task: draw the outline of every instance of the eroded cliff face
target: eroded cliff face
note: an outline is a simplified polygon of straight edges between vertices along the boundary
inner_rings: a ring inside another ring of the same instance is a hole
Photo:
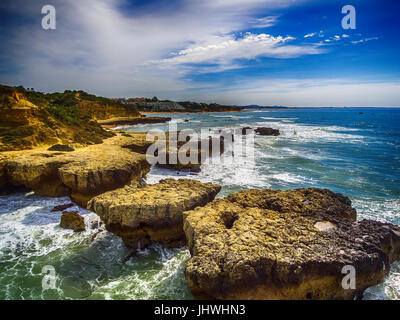
[[[107,103],[102,102],[84,101],[79,101],[77,107],[82,113],[86,113],[91,115],[94,119],[99,120],[106,120],[114,118],[132,118],[141,117],[140,113],[139,113],[135,107],[130,105],[126,105],[112,101]]]
[[[154,241],[158,241],[168,246],[182,246],[185,242],[182,215],[184,211],[193,209],[199,206],[203,206],[213,200],[222,187],[217,185],[186,179],[179,180],[167,179],[157,184],[144,186],[139,184],[134,184],[99,195],[90,201],[87,208],[95,212],[99,215],[109,231],[114,233],[122,238],[125,244],[135,249],[144,248]]]
[[[58,143],[65,144],[75,144],[79,146],[83,146],[102,142],[106,138],[113,136],[113,133],[105,131],[99,124],[86,114],[77,114],[73,106],[58,106],[50,105],[46,99],[44,94],[29,92],[27,98],[27,92],[22,89],[4,86],[0,86],[0,151],[11,151],[32,149],[38,147],[50,146]],[[66,117],[69,111],[74,117]],[[33,103],[30,99],[37,100],[37,104]]]
[[[192,292],[198,298],[210,297],[220,299],[351,299],[362,294],[365,289],[381,282],[390,270],[390,263],[400,258],[400,229],[396,226],[368,220],[356,222],[356,212],[351,206],[350,200],[344,196],[320,189],[299,189],[290,191],[254,190],[241,192],[224,199],[215,200],[204,207],[184,213],[184,229],[192,257],[188,263],[185,274]],[[343,289],[342,284],[343,279],[342,268],[347,265],[355,266],[356,274],[356,289]]]

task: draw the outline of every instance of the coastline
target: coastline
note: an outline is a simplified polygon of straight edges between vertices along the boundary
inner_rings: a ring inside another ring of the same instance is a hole
[[[242,110],[232,110],[230,111],[201,111],[197,112],[179,111],[164,111],[160,112],[146,111],[140,111],[141,114],[193,114],[212,113],[223,113],[238,112],[242,112]]]
[[[146,133],[126,132],[126,134],[116,132],[116,137],[105,139],[103,143],[92,147],[78,147],[75,152],[79,152],[80,158],[74,153],[52,153],[43,148],[36,148],[30,151],[16,152],[22,154],[20,159],[14,158],[5,163],[6,171],[10,174],[12,166],[15,173],[12,177],[12,184],[19,184],[26,178],[28,173],[32,173],[32,179],[25,180],[25,185],[35,188],[36,193],[48,196],[48,191],[60,191],[59,185],[66,185],[70,191],[52,194],[58,196],[71,194],[71,200],[85,208],[87,203],[91,203],[89,207],[90,211],[95,211],[105,225],[99,229],[94,229],[90,236],[95,244],[99,241],[108,244],[97,232],[108,232],[123,240],[125,250],[133,250],[125,254],[133,265],[141,261],[143,252],[153,252],[160,242],[169,248],[164,250],[173,250],[176,246],[181,248],[177,253],[187,258],[179,262],[179,267],[182,271],[179,286],[189,286],[195,297],[201,297],[204,293],[221,299],[228,298],[252,298],[265,299],[269,297],[284,299],[287,292],[294,294],[291,298],[300,299],[306,299],[309,292],[313,292],[312,297],[332,298],[328,291],[324,291],[325,284],[332,287],[336,282],[337,278],[326,278],[324,272],[319,272],[313,275],[321,278],[321,287],[314,287],[306,291],[292,284],[284,291],[264,284],[251,278],[251,273],[246,272],[238,273],[244,281],[255,284],[257,288],[249,291],[235,286],[220,295],[217,289],[197,285],[199,279],[203,279],[197,262],[200,258],[203,266],[212,266],[212,260],[203,248],[196,249],[190,239],[207,239],[197,219],[205,213],[215,212],[215,219],[212,223],[220,224],[219,215],[224,216],[223,224],[216,231],[213,242],[222,248],[225,241],[220,239],[220,228],[228,228],[233,235],[231,241],[239,243],[244,236],[240,230],[241,224],[235,223],[235,217],[225,216],[226,208],[230,208],[229,212],[236,212],[238,217],[247,215],[247,209],[240,204],[250,193],[240,200],[238,206],[232,199],[239,197],[239,190],[257,188],[266,192],[266,196],[251,198],[251,204],[257,206],[259,210],[270,189],[281,187],[291,191],[298,199],[296,188],[307,184],[307,181],[312,181],[308,175],[301,183],[300,174],[295,175],[286,162],[284,171],[280,166],[278,171],[269,170],[268,180],[265,180],[265,173],[254,172],[243,166],[224,167],[220,168],[207,165],[202,166],[201,172],[194,175],[187,175],[176,167],[167,172],[162,171],[161,177],[156,181],[149,181],[150,187],[136,185],[143,177],[147,182],[147,177],[154,179],[154,173],[159,172],[157,167],[150,167],[140,160],[149,146],[142,140]],[[281,129],[282,137],[258,137],[258,143],[274,143],[274,141],[287,142],[301,145],[305,139],[310,142],[318,138],[353,143],[350,138],[361,139],[356,130],[346,136],[341,132],[347,130],[338,124],[326,126],[305,126],[294,122],[298,114],[285,109],[273,118],[278,121],[272,122],[270,115],[266,113],[264,118],[259,114],[246,113],[245,117],[234,120],[230,116],[228,120],[223,117],[209,117],[218,128],[249,125],[253,127],[258,127],[253,124],[262,121],[266,125]],[[323,231],[314,230],[315,225],[322,228],[331,228],[333,223],[340,231],[355,228],[352,221],[336,217],[333,221],[330,216],[316,216],[310,221],[306,222],[295,215],[304,229],[314,233]],[[203,184],[189,182],[190,178],[205,183],[209,181],[213,183],[217,182],[222,187],[217,200],[213,200],[215,190],[209,196],[207,190],[200,194],[200,202],[193,202],[190,194],[204,188]],[[390,267],[383,272],[379,267],[375,272],[367,273],[363,278],[364,283],[360,288],[364,289],[381,282],[389,273]],[[142,219],[137,223],[123,224],[119,221],[135,221],[143,216],[129,216],[128,212],[136,212],[138,206],[146,209],[147,223],[151,220],[151,226],[141,229]],[[284,156],[284,160],[270,160],[269,165],[291,159],[290,152],[286,155],[284,149],[275,148],[276,154],[271,154],[272,150],[268,148],[268,155],[273,159],[277,155]],[[172,203],[175,198],[186,199],[182,202],[186,207],[182,210],[169,211],[167,203]],[[378,230],[383,239],[389,237],[377,222],[365,222],[366,228]],[[304,206],[306,202],[317,203],[314,199],[310,190],[305,199],[299,200],[298,207]],[[351,299],[360,292],[344,293],[335,289],[336,294],[341,298]],[[336,200],[327,201],[324,194],[321,200],[324,208],[333,207]],[[34,181],[34,174],[38,174],[38,167],[43,168],[43,179],[38,183]],[[234,263],[238,265],[243,261],[248,261],[247,266],[258,265],[257,261],[243,258]],[[291,233],[295,232],[291,223],[281,223],[280,229],[287,228]],[[283,194],[278,197],[276,201],[290,202],[290,192],[288,196]],[[63,163],[62,167],[58,168],[59,172],[55,173],[46,171],[59,163]],[[347,197],[349,190],[344,188],[333,189]],[[61,176],[61,183],[47,180],[49,175],[53,177]],[[170,182],[171,176],[183,181],[181,186]],[[269,185],[265,182],[280,178],[281,184]],[[215,283],[224,282],[223,273],[217,275]],[[230,185],[233,177],[237,180],[237,187],[230,189]],[[208,124],[194,120],[192,124],[200,127]],[[314,281],[304,281],[304,287],[314,286]],[[310,164],[308,158],[311,154],[301,155],[304,162]],[[119,181],[122,176],[131,177],[132,181]],[[189,255],[187,248],[201,253],[194,255]],[[255,225],[264,219],[261,215],[251,225]],[[284,246],[284,239],[277,236],[279,245]],[[339,238],[332,236],[329,241],[336,244]],[[253,243],[239,245],[243,247],[254,248]],[[124,121],[133,119],[114,118],[110,121]],[[284,220],[287,214],[277,210],[276,214],[281,215]],[[324,252],[315,247],[310,254]],[[318,238],[323,248],[326,244],[323,238]],[[183,269],[188,269],[186,281],[183,275]],[[231,179],[222,178],[225,170]],[[392,238],[392,244],[397,246],[397,238]],[[84,220],[87,229],[89,221],[85,215]],[[224,270],[230,270],[230,265],[223,265]],[[0,163],[0,182],[2,174],[1,170],[4,163]],[[360,115],[351,111],[356,120]],[[189,119],[196,119],[196,115],[192,113]],[[253,122],[247,122],[250,116],[254,117]],[[306,278],[310,273],[305,269],[304,274]],[[359,258],[366,253],[359,251]],[[364,230],[357,234],[362,238]],[[134,168],[139,166],[143,168],[139,171]],[[311,244],[305,243],[305,247],[312,247]],[[318,296],[317,292],[324,292],[322,296]],[[308,232],[301,236],[308,238]],[[314,158],[313,162],[319,162],[318,158]],[[339,258],[335,263],[343,263]],[[393,235],[398,232],[395,226]],[[230,253],[234,248],[234,244],[230,248]],[[340,248],[347,254],[346,248]],[[293,128],[298,132],[293,135]],[[32,159],[28,154],[35,154]],[[294,206],[290,211],[297,211]],[[104,189],[106,180],[108,188]],[[182,240],[185,236],[189,242]],[[307,113],[308,117],[315,113]],[[167,182],[159,183],[167,178]],[[244,229],[249,227],[242,224]],[[65,200],[57,204],[64,204]],[[328,256],[327,252],[321,256]],[[260,232],[257,228],[254,233]],[[313,183],[308,183],[311,188]],[[347,205],[347,200],[342,201]],[[144,205],[139,205],[141,200]],[[249,211],[254,213],[254,208]],[[225,251],[220,251],[223,256]],[[351,237],[352,233],[345,237]],[[185,217],[182,222],[181,216]],[[376,266],[381,265],[378,261]],[[266,152],[265,148],[260,150]]]

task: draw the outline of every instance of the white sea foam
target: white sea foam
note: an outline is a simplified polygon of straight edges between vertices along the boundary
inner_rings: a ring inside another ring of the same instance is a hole
[[[389,222],[395,224],[400,224],[400,199],[381,199],[377,198],[375,199],[365,198],[363,199],[353,199],[352,202],[353,207],[356,208],[358,215],[358,219],[369,219],[376,220],[384,222]]]
[[[287,118],[271,117],[260,117],[261,119],[268,120],[276,120],[278,122],[292,122],[298,118]]]
[[[175,124],[184,123],[186,119],[183,119],[179,118],[177,119],[173,119],[168,122],[168,123],[173,124]]]
[[[365,300],[400,300],[400,263],[398,262],[391,265],[391,270],[389,274],[386,278],[384,282],[380,284],[373,287],[368,288],[364,293],[363,298]]]
[[[316,126],[285,122],[266,121],[264,122],[259,122],[251,124],[247,123],[242,124],[242,126],[265,126],[279,129],[281,133],[280,139],[288,139],[286,138],[294,139],[300,142],[313,142],[320,143],[329,142],[352,143],[365,143],[365,139],[363,136],[352,133],[358,131],[357,129],[351,129],[335,126]]]
[[[155,244],[143,252],[139,252],[137,258],[129,260],[126,264],[130,272],[97,287],[93,292],[93,296],[99,296],[108,299],[127,299],[131,300],[144,299],[179,299],[187,298],[188,294],[188,288],[185,282],[183,274],[184,270],[184,264],[190,257],[188,249],[164,249],[160,244]],[[148,260],[147,262],[142,259],[143,255]]]
[[[22,194],[0,197],[0,261],[2,266],[0,280],[0,297],[11,299],[62,299],[71,298],[75,299],[88,298],[101,299],[108,298],[113,299],[180,298],[190,298],[190,294],[184,280],[183,267],[190,254],[186,249],[164,249],[159,244],[138,253],[138,257],[124,264],[123,259],[129,252],[120,239],[106,231],[96,227],[99,217],[93,213],[75,206],[66,211],[78,211],[85,219],[86,231],[78,233],[58,227],[62,212],[51,212],[52,208],[57,205],[70,202],[69,198],[49,198],[36,196],[31,193],[26,195]],[[57,286],[55,290],[43,291],[41,287],[42,274],[40,273],[43,265],[56,263]],[[111,272],[118,276],[104,277]],[[94,242],[89,241],[96,234]]]
[[[261,150],[254,149],[251,143],[245,142],[248,137],[243,137],[240,135],[235,135],[234,144],[233,149],[235,153],[226,152],[220,157],[209,158],[201,167],[201,172],[197,174],[193,174],[176,172],[172,170],[156,168],[153,167],[147,177],[147,182],[152,184],[166,178],[170,178],[179,179],[184,177],[194,179],[203,182],[210,182],[217,183],[224,186],[233,186],[247,188],[266,188],[270,187],[266,177],[260,173],[260,167],[256,165],[255,159],[260,158],[263,154]],[[262,168],[265,170],[268,166],[263,164]]]
[[[299,175],[287,172],[285,173],[278,173],[270,175],[270,178],[281,181],[285,183],[292,183],[290,184],[297,183],[307,183],[312,184],[313,182],[314,181],[310,178],[309,178]]]
[[[246,119],[250,119],[253,117],[251,116],[247,116],[231,115],[211,115],[211,117],[216,118],[228,118],[234,120]]]

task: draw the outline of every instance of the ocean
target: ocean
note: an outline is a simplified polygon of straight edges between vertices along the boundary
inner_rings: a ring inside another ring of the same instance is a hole
[[[276,109],[252,110],[232,113],[171,114],[172,122],[180,130],[209,128],[216,129],[266,126],[279,129],[282,133],[279,137],[255,136],[255,163],[248,167],[241,161],[230,163],[205,163],[200,174],[179,173],[166,169],[153,168],[147,178],[147,183],[155,183],[162,179],[183,177],[220,184],[222,189],[218,197],[223,197],[231,193],[253,188],[292,189],[304,187],[326,188],[348,196],[357,210],[359,219],[374,219],[400,225],[400,109],[370,108],[331,108],[327,109]],[[61,214],[49,212],[56,205],[69,202],[68,198],[49,198],[37,196],[31,193],[19,193],[7,196],[0,196],[0,299],[193,299],[184,278],[185,263],[191,257],[187,249],[168,249],[156,244],[139,252],[136,258],[125,261],[130,252],[119,238],[105,231],[97,235],[92,243],[91,238],[97,231],[92,227],[98,220],[96,215],[78,207],[73,207],[85,217],[86,231],[78,234],[58,227]],[[395,263],[385,282],[366,291],[363,299],[400,299],[400,263]],[[55,288],[42,290],[43,272],[45,266],[53,266],[56,277]],[[123,128],[128,131],[168,130],[169,124],[154,124]]]

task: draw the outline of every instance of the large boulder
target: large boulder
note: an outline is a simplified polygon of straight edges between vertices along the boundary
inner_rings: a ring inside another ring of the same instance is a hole
[[[206,206],[184,213],[184,229],[192,257],[188,263],[185,274],[191,290],[195,297],[201,298],[234,299],[352,299],[360,296],[365,289],[381,282],[390,270],[390,263],[400,258],[400,229],[396,226],[368,220],[356,222],[356,212],[351,206],[350,199],[327,190],[315,189],[299,189],[291,191],[251,190],[232,195],[225,199],[216,200]],[[346,274],[342,273],[342,267],[352,265],[356,271],[356,289],[344,289],[342,282]]]
[[[84,218],[81,216],[76,212],[64,212],[61,217],[60,227],[66,229],[71,229],[75,232],[85,231],[85,227]]]
[[[157,184],[144,186],[132,185],[102,194],[89,201],[87,208],[93,211],[99,215],[109,231],[114,233],[122,238],[125,244],[135,249],[145,247],[154,241],[161,241],[164,245],[173,246],[182,245],[185,240],[182,215],[184,211],[193,209],[199,206],[203,206],[212,201],[220,190],[220,186],[187,179],[178,180],[166,179]]]

